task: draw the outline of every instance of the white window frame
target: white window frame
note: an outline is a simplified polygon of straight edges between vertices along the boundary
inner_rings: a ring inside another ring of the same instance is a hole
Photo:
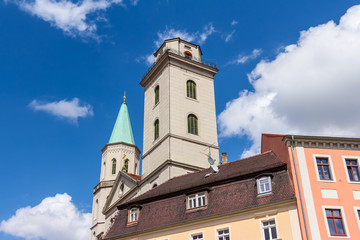
[[[358,165],[358,171],[360,175],[360,164],[359,166],[360,161],[360,157],[358,156],[342,156],[345,172],[348,183],[355,184],[360,184],[360,181],[352,181],[350,180],[348,172],[346,163],[346,159],[351,160],[356,160]]]
[[[358,224],[359,230],[360,228],[360,221],[358,213],[359,210],[360,212],[360,207],[354,206],[354,210],[356,219]]]
[[[315,170],[316,175],[319,182],[336,182],[336,178],[334,169],[333,168],[333,164],[332,160],[331,155],[313,154],[313,159]],[[318,171],[317,162],[316,158],[327,158],[328,160],[330,175],[333,178],[329,180],[323,179],[325,180],[320,179]]]
[[[215,229],[215,233],[216,239],[217,240],[220,238],[218,237],[222,237],[225,235],[221,236],[219,235],[219,231],[227,230],[229,231],[229,235],[228,233],[230,240],[231,240],[231,231],[230,226],[225,226]]]
[[[128,223],[136,223],[138,221],[139,209],[137,208],[132,208],[129,210],[129,214]],[[135,220],[134,218],[135,216]]]
[[[189,239],[192,240],[193,240],[193,237],[198,235],[202,234],[202,239],[198,239],[200,240],[204,240],[205,239],[204,234],[204,233],[202,230],[201,232],[191,233],[190,234]]]
[[[194,209],[206,206],[207,204],[207,193],[205,192],[200,192],[198,193],[192,194],[187,196],[187,204],[188,208],[186,209]],[[199,203],[198,200],[204,198],[204,201],[201,201],[201,203],[204,202],[204,204],[202,205],[197,204]],[[190,205],[191,203],[195,198],[195,204],[194,206]]]
[[[258,195],[262,195],[271,194],[272,192],[272,183],[271,176],[263,176],[265,177],[261,177],[256,180],[257,182],[257,191]],[[260,181],[264,179],[266,179],[268,182],[269,186],[269,190],[268,191],[264,190],[266,191],[261,191],[261,188]]]
[[[344,209],[342,206],[323,206],[325,205],[321,206],[323,211],[324,223],[326,227],[328,237],[331,238],[339,238],[346,239],[350,238],[350,234],[347,223],[345,214]],[[340,210],[344,226],[344,231],[345,229],[346,236],[332,236],[330,233],[329,227],[328,225],[326,213],[326,209]]]
[[[263,223],[266,222],[275,221],[275,229],[277,237],[273,240],[278,239],[282,239],[279,237],[278,224],[277,226],[277,221],[276,217],[266,217],[268,218],[263,218],[259,220],[260,226],[261,235],[261,239],[265,239],[265,235],[264,230],[270,228],[270,226],[266,226],[264,227]],[[270,232],[270,238],[271,236],[271,230]]]

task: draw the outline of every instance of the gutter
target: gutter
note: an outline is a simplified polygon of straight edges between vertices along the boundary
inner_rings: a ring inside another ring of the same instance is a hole
[[[294,140],[294,136],[291,136],[291,140],[290,144],[292,155],[292,156],[294,167],[296,178],[297,185],[299,192],[300,201],[301,207],[303,218],[304,224],[306,235],[306,239],[309,240],[308,229],[307,230],[306,218],[305,216],[303,203],[301,191],[299,181],[297,170],[296,164],[294,156],[294,150],[293,146]]]

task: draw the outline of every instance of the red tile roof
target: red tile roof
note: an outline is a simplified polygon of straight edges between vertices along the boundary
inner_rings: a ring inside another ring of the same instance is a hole
[[[123,236],[184,222],[192,221],[206,217],[214,216],[246,209],[295,198],[294,192],[291,186],[285,163],[281,161],[271,152],[265,153],[219,166],[219,173],[208,175],[212,170],[208,169],[174,178],[143,194],[119,206],[119,212],[113,225],[106,234],[105,239],[111,239],[115,237]],[[195,211],[186,211],[186,198],[187,194],[201,191],[208,191],[208,202],[207,206]],[[268,174],[272,176],[272,193],[267,195],[258,196],[256,185],[256,177],[261,176],[263,174]],[[131,226],[127,226],[127,209],[135,205],[140,207],[139,220],[137,224]]]
[[[129,173],[126,173],[127,175],[131,177],[135,180],[139,180],[140,181],[141,180],[141,176]]]

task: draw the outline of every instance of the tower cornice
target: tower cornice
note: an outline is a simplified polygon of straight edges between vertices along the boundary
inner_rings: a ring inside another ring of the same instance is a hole
[[[158,73],[162,68],[164,66],[169,63],[174,65],[177,63],[182,63],[183,67],[187,65],[190,69],[192,68],[198,70],[207,72],[213,77],[219,70],[217,69],[215,64],[207,63],[206,61],[202,60],[195,60],[189,59],[184,56],[181,55],[178,51],[171,49],[167,49],[167,50],[159,59],[159,60],[152,65],[142,79],[140,83],[140,85],[144,87],[147,86],[150,81],[154,75]]]
[[[105,150],[106,151],[109,146],[112,146],[121,144],[126,145],[132,147],[136,148],[135,149],[138,153],[139,155],[141,152],[137,146],[135,145],[124,142],[116,142],[114,143],[107,143],[101,150],[103,154]]]

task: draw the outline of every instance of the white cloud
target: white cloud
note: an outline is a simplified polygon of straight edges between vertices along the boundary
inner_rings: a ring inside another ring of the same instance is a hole
[[[166,29],[162,32],[159,31],[157,34],[158,38],[155,41],[155,43],[156,47],[160,47],[164,40],[174,38],[180,37],[182,39],[186,41],[192,42],[196,42],[200,44],[205,42],[209,36],[216,32],[216,31],[212,23],[208,23],[201,31],[190,33],[186,30],[182,30],[166,27]]]
[[[27,0],[8,0],[15,3],[23,10],[48,22],[53,26],[62,30],[67,34],[71,36],[78,36],[99,38],[96,33],[97,27],[96,22],[100,20],[104,22],[105,17],[100,17],[88,16],[95,13],[99,14],[100,12],[105,10],[114,4],[121,4],[123,0],[85,0],[76,2],[69,0],[33,0],[35,1]],[[138,2],[135,0],[134,4]]]
[[[226,36],[225,41],[225,42],[229,42],[231,39],[236,30],[233,30],[231,33]]]
[[[238,21],[234,20],[231,22],[231,26],[237,25],[238,23]]]
[[[77,98],[73,98],[70,102],[65,99],[57,102],[41,102],[37,100],[33,100],[29,105],[34,111],[43,111],[58,117],[67,119],[74,123],[77,123],[78,118],[81,117],[93,116],[94,112],[93,114],[92,106],[86,103],[80,104],[80,100]]]
[[[204,43],[208,38],[211,35],[216,32],[216,31],[212,23],[208,23],[210,24],[205,25],[202,31],[198,31],[191,33],[185,30],[177,29],[166,27],[165,31],[160,32],[162,31],[157,32],[157,38],[154,42],[155,46],[155,48],[159,48],[163,43],[165,40],[179,37],[184,40],[190,42],[192,42],[200,44]],[[154,63],[154,58],[152,54],[149,54],[145,56],[142,56],[136,59],[137,62],[141,61],[141,60],[146,62],[146,64],[150,65]]]
[[[199,44],[201,44],[205,42],[209,36],[216,32],[215,29],[211,23],[207,25],[206,25],[201,33],[200,32],[199,39]]]
[[[3,220],[0,225],[0,231],[10,235],[23,238],[29,240],[45,239],[48,240],[88,240],[89,238],[90,230],[91,214],[82,212],[71,202],[71,198],[72,197],[65,193],[55,195],[57,196],[44,198],[38,206],[21,208],[16,211],[15,215],[7,220]]]
[[[283,51],[272,61],[262,60],[247,77],[254,88],[254,92],[241,91],[239,97],[227,103],[226,108],[219,116],[219,126],[222,137],[233,136],[247,136],[253,143],[252,147],[244,151],[243,156],[258,152],[260,148],[261,133],[265,132],[272,133],[342,136],[360,136],[360,112],[358,104],[360,100],[360,43],[360,5],[350,8],[337,25],[332,21],[309,29],[302,32],[297,43],[285,47]]]
[[[261,49],[254,49],[249,55],[245,55],[239,54],[237,58],[236,59],[229,62],[228,64],[243,64],[249,61],[250,60],[256,59],[257,57],[261,55],[262,51]]]

